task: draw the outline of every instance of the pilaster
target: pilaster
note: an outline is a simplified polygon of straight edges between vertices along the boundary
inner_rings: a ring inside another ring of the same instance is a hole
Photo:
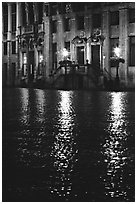
[[[76,38],[76,16],[73,12],[73,14],[71,18],[71,42],[74,38],[75,36]],[[74,61],[76,61],[76,48],[75,44],[71,43],[70,44],[71,56],[71,60]]]
[[[103,32],[102,34],[104,35],[105,39],[103,43],[103,70],[105,67],[106,71],[107,69],[109,73],[111,73],[110,66],[110,41],[109,37],[110,35],[110,31],[109,26],[110,28],[109,15],[109,11],[104,11],[103,14]]]
[[[121,52],[121,56],[119,57],[122,57],[125,61],[125,63],[124,64],[120,63],[120,67],[119,72],[121,82],[123,81],[125,84],[126,86],[128,82],[127,80],[128,70],[128,53],[129,47],[128,30],[128,9],[124,8],[120,10],[119,13],[120,19],[119,17],[120,21],[119,23],[120,25],[119,24],[120,32],[119,41]]]
[[[63,24],[63,19],[62,15],[58,15],[57,28],[57,50],[58,54],[57,55],[57,62],[60,62],[58,61],[63,60],[62,51],[64,47],[64,39]]]
[[[11,40],[12,34],[11,36],[12,26],[11,18],[12,20],[11,13],[11,3],[8,3],[8,29],[7,44],[7,58],[8,56],[7,65],[7,85],[10,85],[11,81],[11,72],[10,74],[11,70],[10,71],[11,64],[11,58],[10,60],[11,56]]]
[[[44,56],[44,73],[46,80],[49,80],[49,74],[51,73],[52,67],[52,43],[51,28],[51,20],[49,16],[48,18],[45,14],[44,19],[44,29],[45,33],[44,40],[44,54],[43,52]]]
[[[21,33],[20,34],[21,30],[20,31],[21,27],[21,4],[22,3],[18,2],[16,4],[16,36],[17,38],[15,39],[19,39],[19,36]],[[17,84],[19,84],[21,74],[21,70],[20,61],[21,55],[19,45],[20,47],[19,42],[19,40],[16,40],[16,49],[17,57],[16,70]]]

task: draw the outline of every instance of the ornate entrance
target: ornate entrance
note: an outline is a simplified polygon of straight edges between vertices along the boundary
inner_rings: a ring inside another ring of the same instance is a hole
[[[77,46],[77,60],[79,65],[83,65],[84,63],[84,46]]]
[[[28,56],[29,61],[28,66],[28,78],[29,82],[32,82],[34,78],[34,51],[29,51],[28,55],[29,57]]]
[[[96,67],[96,68],[100,68],[100,61],[101,63],[100,54],[100,45],[91,45],[91,57],[93,68]]]

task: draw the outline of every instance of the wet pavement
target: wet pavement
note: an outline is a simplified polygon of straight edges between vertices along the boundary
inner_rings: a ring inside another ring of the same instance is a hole
[[[113,202],[134,201],[135,175],[135,100],[135,92],[106,92],[76,91],[45,90],[20,88],[14,89],[3,89],[3,150],[3,201],[12,202],[20,201],[29,202],[41,201],[45,202],[50,201],[89,202]]]

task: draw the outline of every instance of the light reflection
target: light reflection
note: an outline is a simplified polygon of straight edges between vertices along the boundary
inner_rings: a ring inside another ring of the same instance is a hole
[[[27,166],[44,167],[44,164],[40,162],[45,156],[40,150],[42,143],[43,136],[45,136],[45,134],[44,130],[45,126],[40,124],[44,123],[45,117],[44,118],[45,107],[45,98],[44,91],[42,90],[34,90],[30,92],[29,93],[29,89],[21,89],[21,95],[20,100],[21,104],[20,123],[23,128],[19,131],[21,132],[19,139],[18,137],[18,147],[17,151],[18,151],[17,157],[17,161],[20,165]]]
[[[29,109],[29,90],[24,88],[20,90],[21,95],[20,99],[21,107],[21,112],[19,120],[20,120],[22,124],[28,124],[29,120],[29,113],[28,115]]]
[[[123,176],[123,168],[127,163],[127,149],[125,143],[126,142],[128,133],[125,125],[126,121],[125,112],[126,103],[124,99],[124,94],[120,92],[116,92],[118,93],[111,93],[111,100],[112,98],[111,105],[109,111],[109,113],[110,117],[108,118],[109,124],[107,130],[107,135],[106,140],[103,146],[103,153],[105,157],[104,161],[107,165],[107,171],[105,176],[104,177],[104,181],[106,192],[106,196],[108,196],[115,199],[119,199],[122,197],[125,201],[127,198],[127,194],[125,190],[122,190]]]
[[[45,120],[44,116],[45,110],[46,101],[45,100],[45,95],[43,90],[35,90],[36,98],[36,110],[37,108],[36,113],[36,118],[37,116],[36,121],[41,123]]]
[[[60,94],[60,101],[58,107],[58,115],[59,115],[57,127],[58,129],[58,133],[55,137],[55,139],[53,149],[51,155],[54,159],[54,164],[53,164],[57,175],[54,179],[54,183],[51,189],[51,192],[59,196],[60,197],[66,197],[67,202],[67,198],[71,193],[72,188],[71,175],[73,171],[74,163],[76,162],[76,158],[75,158],[78,151],[77,151],[73,133],[74,125],[75,113],[72,107],[73,107],[72,102],[73,92],[61,91],[63,92],[59,92]]]

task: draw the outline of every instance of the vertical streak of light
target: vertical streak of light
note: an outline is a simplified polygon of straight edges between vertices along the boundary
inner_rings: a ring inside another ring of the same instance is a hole
[[[64,92],[60,92],[60,102],[58,108],[59,115],[58,124],[58,133],[55,138],[54,145],[52,153],[52,155],[54,158],[54,167],[56,170],[58,176],[54,179],[56,180],[54,187],[52,189],[52,194],[54,190],[54,193],[58,194],[58,196],[65,197],[69,196],[71,192],[71,184],[72,186],[71,179],[71,172],[73,171],[74,159],[77,150],[75,150],[74,145],[75,147],[74,137],[72,133],[74,124],[74,113],[72,114],[73,109],[72,108],[72,97],[71,99],[72,93],[70,92],[62,91]]]
[[[123,100],[124,95],[120,92],[116,93],[111,93],[112,101],[109,112],[110,112],[110,121],[107,132],[108,132],[108,138],[107,138],[103,147],[105,149],[103,150],[105,157],[105,161],[107,165],[107,169],[106,176],[104,180],[105,183],[106,195],[111,197],[114,198],[123,196],[125,200],[127,195],[126,191],[122,191],[121,184],[122,186],[123,178],[123,168],[126,164],[127,156],[127,150],[124,145],[125,142],[127,138],[127,132],[125,127],[124,126],[125,119],[124,110],[124,98]]]

